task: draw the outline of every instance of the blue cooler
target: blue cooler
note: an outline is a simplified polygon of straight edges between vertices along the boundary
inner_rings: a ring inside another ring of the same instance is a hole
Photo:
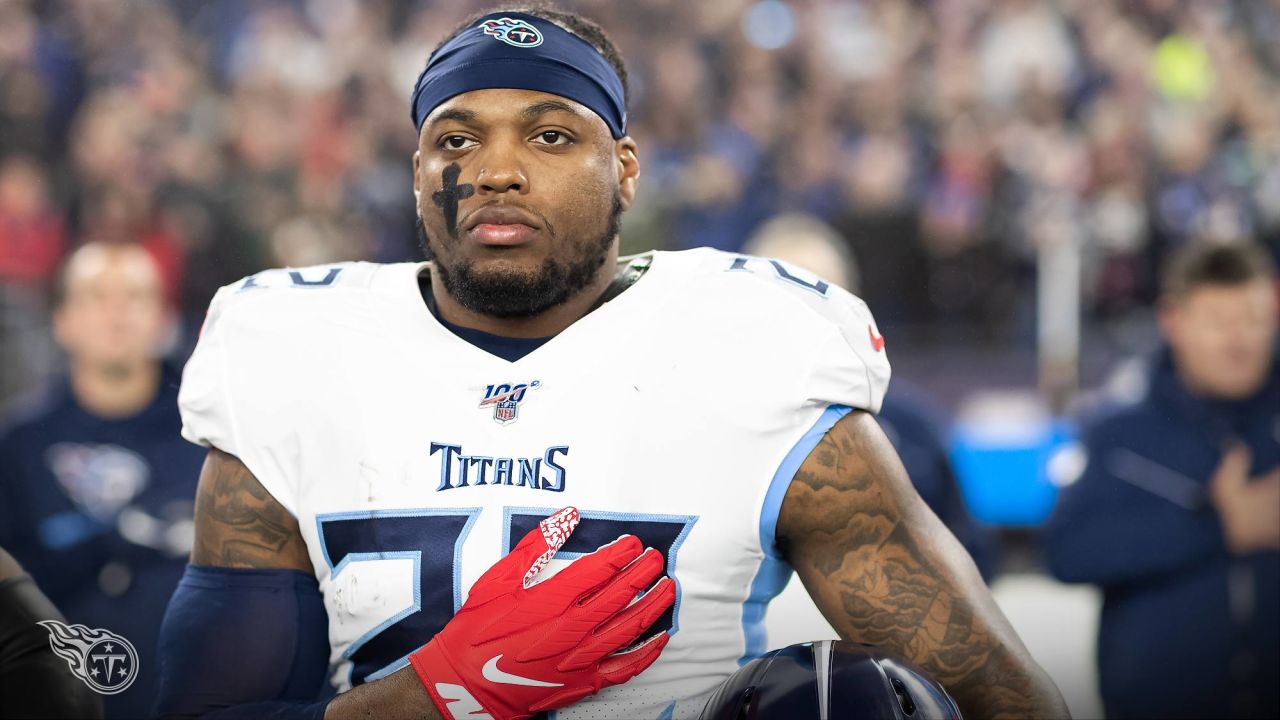
[[[1068,421],[1035,412],[1025,412],[1027,405],[1020,408],[1010,407],[1007,413],[980,413],[958,421],[952,440],[950,454],[966,504],[976,520],[993,525],[1030,527],[1043,523],[1052,512],[1059,488],[1051,479],[1050,461],[1075,445],[1075,430]]]

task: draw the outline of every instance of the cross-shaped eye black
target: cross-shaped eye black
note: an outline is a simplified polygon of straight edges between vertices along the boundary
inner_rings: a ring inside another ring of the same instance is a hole
[[[442,210],[449,235],[453,238],[457,238],[457,216],[459,200],[471,197],[474,193],[474,186],[470,183],[458,185],[457,181],[461,171],[460,165],[455,162],[446,167],[442,173],[442,189],[433,193],[432,200]]]

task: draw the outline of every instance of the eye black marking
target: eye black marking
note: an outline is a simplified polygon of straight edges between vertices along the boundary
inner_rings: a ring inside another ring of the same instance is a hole
[[[457,181],[461,171],[460,165],[454,161],[442,171],[442,189],[432,194],[432,201],[442,210],[449,235],[453,238],[457,238],[457,217],[459,200],[471,197],[474,193],[474,186],[469,183],[458,185]]]

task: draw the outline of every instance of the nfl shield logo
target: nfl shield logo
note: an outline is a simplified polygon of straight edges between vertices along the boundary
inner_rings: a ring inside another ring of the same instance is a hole
[[[538,388],[542,385],[538,379],[527,383],[497,383],[486,386],[484,396],[478,406],[482,409],[492,409],[494,421],[502,425],[507,425],[517,420],[519,406],[525,400],[527,391]]]
[[[515,420],[517,415],[518,403],[513,400],[505,400],[496,404],[494,415],[494,420],[501,424],[506,424]]]

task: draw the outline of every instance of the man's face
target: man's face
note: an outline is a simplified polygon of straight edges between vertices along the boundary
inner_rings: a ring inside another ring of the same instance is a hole
[[[1161,317],[1162,330],[1172,349],[1179,374],[1192,389],[1202,394],[1223,399],[1242,399],[1256,393],[1265,382],[1272,363],[1277,329],[1277,292],[1273,283],[1264,278],[1240,285],[1208,285],[1195,288],[1184,298],[1164,308]]]
[[[580,103],[534,90],[488,89],[463,93],[435,108],[424,123],[414,161],[417,205],[425,250],[449,294],[470,310],[495,317],[528,317],[564,301],[597,277],[616,240],[618,216],[632,201],[638,169],[634,143],[628,138],[614,141],[604,121]]]
[[[108,372],[129,370],[154,359],[166,327],[167,319],[163,299],[162,285],[156,265],[144,249],[132,246],[118,247],[89,246],[77,252],[66,269],[64,301],[55,314],[55,331],[58,341],[76,363],[83,363]]]

